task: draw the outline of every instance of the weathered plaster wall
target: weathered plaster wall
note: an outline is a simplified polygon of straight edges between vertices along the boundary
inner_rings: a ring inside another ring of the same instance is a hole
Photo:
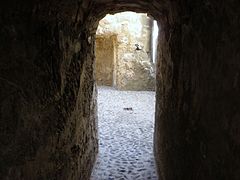
[[[114,35],[110,35],[112,36],[106,35],[108,36],[97,36],[95,41],[96,45],[95,51],[96,59],[96,67],[95,71],[96,75],[96,81],[98,85],[103,85],[114,86],[115,78],[116,78],[115,75],[116,55],[117,51],[116,46],[116,36]]]
[[[97,151],[95,111],[95,94],[93,70],[94,55],[94,36],[97,23],[105,14],[127,10],[144,11],[152,14],[161,24],[161,32],[159,50],[159,59],[157,67],[157,85],[155,137],[155,154],[157,161],[157,166],[162,180],[230,180],[240,180],[240,123],[239,119],[240,105],[240,83],[239,79],[240,65],[239,33],[240,23],[239,19],[240,1],[236,0],[226,1],[213,0],[191,1],[186,0],[178,1],[151,1],[141,0],[137,1],[113,0],[79,1],[72,0],[66,1],[36,1],[32,0],[24,1],[9,0],[0,2],[0,37],[1,41],[0,48],[0,179],[88,179],[94,160]]]
[[[108,36],[115,35],[117,38],[115,49],[117,49],[115,71],[116,69],[116,84],[114,84],[115,87],[122,90],[155,90],[155,65],[151,61],[151,46],[152,20],[147,14],[130,12],[124,12],[111,15],[106,15],[99,23],[97,31],[97,36],[106,37],[106,41],[108,38]],[[96,56],[97,62],[103,62],[102,66],[106,66],[106,56]],[[136,43],[142,50],[136,50]],[[101,49],[100,47],[96,49],[96,55]],[[97,71],[104,71],[99,68],[97,68]],[[103,50],[106,48],[102,46]],[[103,73],[104,77],[101,78],[104,78],[106,77]],[[97,46],[99,45],[97,42]],[[108,85],[109,83],[105,84]]]

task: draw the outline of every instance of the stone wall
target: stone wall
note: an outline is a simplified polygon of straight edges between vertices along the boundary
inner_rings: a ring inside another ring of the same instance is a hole
[[[98,85],[102,85],[113,86],[115,81],[115,76],[116,56],[116,51],[117,53],[116,44],[116,36],[112,35],[113,36],[106,35],[108,36],[97,36],[95,41],[96,45],[95,51],[96,59],[96,71],[95,69],[96,77],[96,81]]]
[[[202,1],[181,1],[181,5],[175,1],[171,6],[166,19],[164,18],[160,20],[161,25],[159,53],[160,60],[157,66],[157,95],[155,137],[155,153],[160,174],[161,180],[216,180],[220,179],[225,180],[236,180],[240,178],[240,143],[239,139],[240,135],[240,98],[238,98],[240,91],[239,71],[240,73],[239,34],[240,20],[239,22],[240,2],[235,0],[222,2],[215,0],[204,0]]]
[[[23,1],[9,0],[0,2],[0,40],[0,148],[0,179],[89,179],[90,172],[97,152],[96,121],[96,109],[95,102],[96,98],[93,72],[94,68],[94,37],[98,22],[102,18],[107,14],[127,10],[134,10],[138,12],[146,12],[154,16],[161,25],[161,32],[159,48],[159,58],[157,66],[157,87],[155,137],[155,153],[159,174],[162,180],[236,180],[240,179],[240,120],[239,110],[240,106],[240,82],[239,77],[240,67],[239,22],[240,0],[226,1],[213,0],[191,1],[186,0],[178,1],[148,1],[144,0],[134,1],[115,0],[77,1],[73,0],[65,1],[37,1],[33,0]]]
[[[114,78],[116,79],[113,85],[117,88],[123,90],[155,90],[155,66],[152,62],[151,57],[151,44],[152,22],[153,20],[145,14],[142,13],[126,12],[108,15],[101,20],[99,24],[97,32],[97,36],[106,37],[106,42],[113,33],[117,38],[115,45],[116,60],[115,69],[115,74]],[[104,50],[100,50],[106,48],[102,46],[100,47],[98,41],[96,45],[97,46],[96,51],[97,57],[96,55],[97,62],[103,62],[102,66],[106,66],[106,57],[108,57],[108,51]],[[102,52],[105,56],[100,57],[98,51]],[[97,68],[97,71],[103,72],[105,69]],[[100,78],[106,78],[106,74],[101,74],[104,75]],[[137,46],[135,45],[139,45],[139,50],[136,50]],[[105,85],[110,85],[106,81]],[[101,65],[97,63],[97,67]]]
[[[145,90],[154,91],[155,89],[155,65],[149,61],[149,57],[148,56],[145,52],[139,51],[133,51],[132,53],[124,54],[124,56],[118,61],[117,68],[117,87],[122,90]]]
[[[5,2],[1,1],[0,6],[0,27],[1,25],[0,36],[1,41],[0,48],[0,167],[0,179],[57,179],[87,179],[90,175],[97,151],[97,147],[96,110],[95,106],[96,96],[96,90],[93,79],[94,47],[93,49],[94,39],[89,39],[89,32],[85,27],[86,25],[84,20],[88,5],[87,1],[78,5],[77,2],[68,2],[61,4],[51,1],[43,1],[39,2],[29,1],[17,1],[11,0]],[[57,9],[61,7],[61,11]]]

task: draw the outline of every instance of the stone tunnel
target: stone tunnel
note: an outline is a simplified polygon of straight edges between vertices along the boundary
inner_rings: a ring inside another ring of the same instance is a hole
[[[164,180],[240,180],[240,174],[240,38],[240,0],[204,0],[200,1],[180,0],[50,0],[29,0],[25,1],[9,0],[1,0],[0,5],[0,121],[0,179],[55,179],[84,180],[89,179],[98,151],[96,104],[96,84],[94,74],[95,53],[94,48],[96,31],[99,21],[107,14],[129,11],[145,13],[157,20],[161,28],[158,46],[158,56],[156,84],[156,112],[154,142],[154,150],[159,179]]]

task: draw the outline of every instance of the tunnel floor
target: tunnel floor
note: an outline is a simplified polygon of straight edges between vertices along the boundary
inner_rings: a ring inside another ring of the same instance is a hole
[[[98,87],[98,118],[99,140],[99,152],[95,166],[91,176],[91,180],[145,180],[149,179],[154,180],[158,179],[156,174],[153,153],[153,138],[154,124],[155,102],[155,92],[145,91],[119,91],[109,87]]]

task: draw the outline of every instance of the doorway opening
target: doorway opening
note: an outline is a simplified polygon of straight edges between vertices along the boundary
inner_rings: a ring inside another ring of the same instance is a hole
[[[126,12],[111,15],[107,15],[100,21],[96,35],[95,51],[96,57],[96,61],[95,74],[98,87],[98,112],[99,152],[96,164],[91,177],[92,180],[105,179],[157,179],[157,174],[155,168],[155,162],[153,152],[153,139],[155,115],[155,84],[156,79],[155,66],[157,57],[156,53],[157,49],[158,29],[157,23],[150,17],[142,13]]]

